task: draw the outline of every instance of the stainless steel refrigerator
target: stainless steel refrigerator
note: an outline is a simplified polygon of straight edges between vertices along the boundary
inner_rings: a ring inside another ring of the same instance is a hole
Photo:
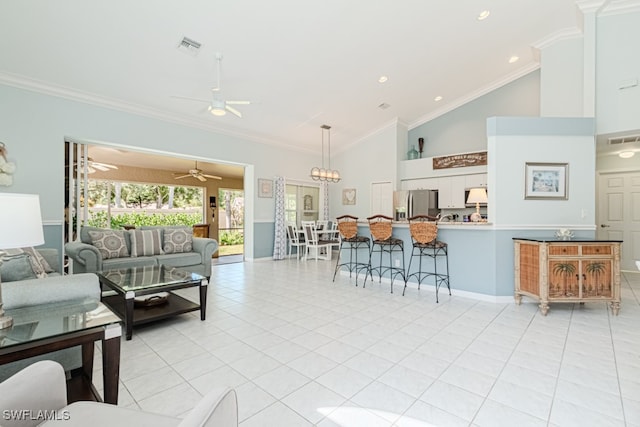
[[[403,221],[415,215],[424,215],[437,216],[440,212],[438,205],[438,190],[407,190],[405,191],[398,191],[394,192],[394,219],[397,221]]]

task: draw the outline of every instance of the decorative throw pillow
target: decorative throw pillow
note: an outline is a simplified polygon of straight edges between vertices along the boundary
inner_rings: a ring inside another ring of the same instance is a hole
[[[162,241],[162,229],[152,229],[150,230],[130,230],[128,231],[131,243],[131,257],[148,256],[163,254]]]
[[[92,240],[92,245],[98,249],[104,259],[127,257],[129,256],[129,252],[127,248],[124,235],[124,231],[120,230],[104,230],[100,231],[90,231],[88,232]]]
[[[192,229],[184,227],[186,228],[170,228],[164,229],[164,243],[163,248],[165,253],[177,253],[190,252],[192,251],[193,235]]]
[[[30,279],[34,279],[37,277],[32,268],[32,266],[28,255],[23,253],[23,254],[12,256],[3,256],[0,262],[0,282],[10,282]]]
[[[33,272],[37,278],[43,278],[47,277],[47,273],[55,272],[55,271],[38,251],[31,247],[23,248],[8,249],[0,251],[0,261],[4,258],[8,257],[8,258],[25,255],[30,263]]]

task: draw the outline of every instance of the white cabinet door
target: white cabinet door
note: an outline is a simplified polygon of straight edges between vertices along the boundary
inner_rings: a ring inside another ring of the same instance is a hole
[[[401,190],[418,190],[422,189],[437,190],[438,188],[438,178],[422,178],[424,179],[419,179],[403,180],[401,183]]]
[[[466,182],[464,174],[459,176],[454,176],[438,178],[438,188],[439,192],[438,197],[439,198],[438,203],[440,209],[461,209],[465,208],[465,202],[464,198]]]
[[[380,182],[371,184],[371,215],[375,215],[380,214],[389,216],[393,216],[393,188],[391,182]]]
[[[487,173],[484,174],[471,174],[465,176],[465,185],[466,189],[477,188],[487,188]]]

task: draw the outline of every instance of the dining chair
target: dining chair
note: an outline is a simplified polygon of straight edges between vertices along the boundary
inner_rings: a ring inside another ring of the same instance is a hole
[[[306,243],[302,237],[301,232],[294,223],[288,223],[286,228],[288,243],[288,257],[290,258],[292,255],[292,251],[295,246],[296,249],[296,257],[298,260],[302,257],[305,250]]]
[[[331,242],[320,239],[314,222],[304,222],[303,227],[305,239],[305,254],[304,259],[306,260],[310,257],[310,252],[313,250],[315,260],[322,259],[330,259]],[[324,250],[324,256],[320,253]]]

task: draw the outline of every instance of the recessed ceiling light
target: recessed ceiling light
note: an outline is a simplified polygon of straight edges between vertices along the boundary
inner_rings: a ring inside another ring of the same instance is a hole
[[[508,61],[510,63],[514,63],[518,61],[519,60],[519,56],[514,55],[510,57]]]
[[[435,102],[438,102],[442,100],[444,98],[441,96],[436,96],[434,99]]]
[[[617,154],[622,158],[630,158],[634,156],[635,154],[635,152],[631,151],[624,151]]]
[[[379,77],[378,82],[380,83],[384,83],[388,81],[388,76],[384,75],[383,75]]]
[[[488,10],[484,10],[478,15],[477,20],[483,20],[489,17],[490,13],[490,11]]]

